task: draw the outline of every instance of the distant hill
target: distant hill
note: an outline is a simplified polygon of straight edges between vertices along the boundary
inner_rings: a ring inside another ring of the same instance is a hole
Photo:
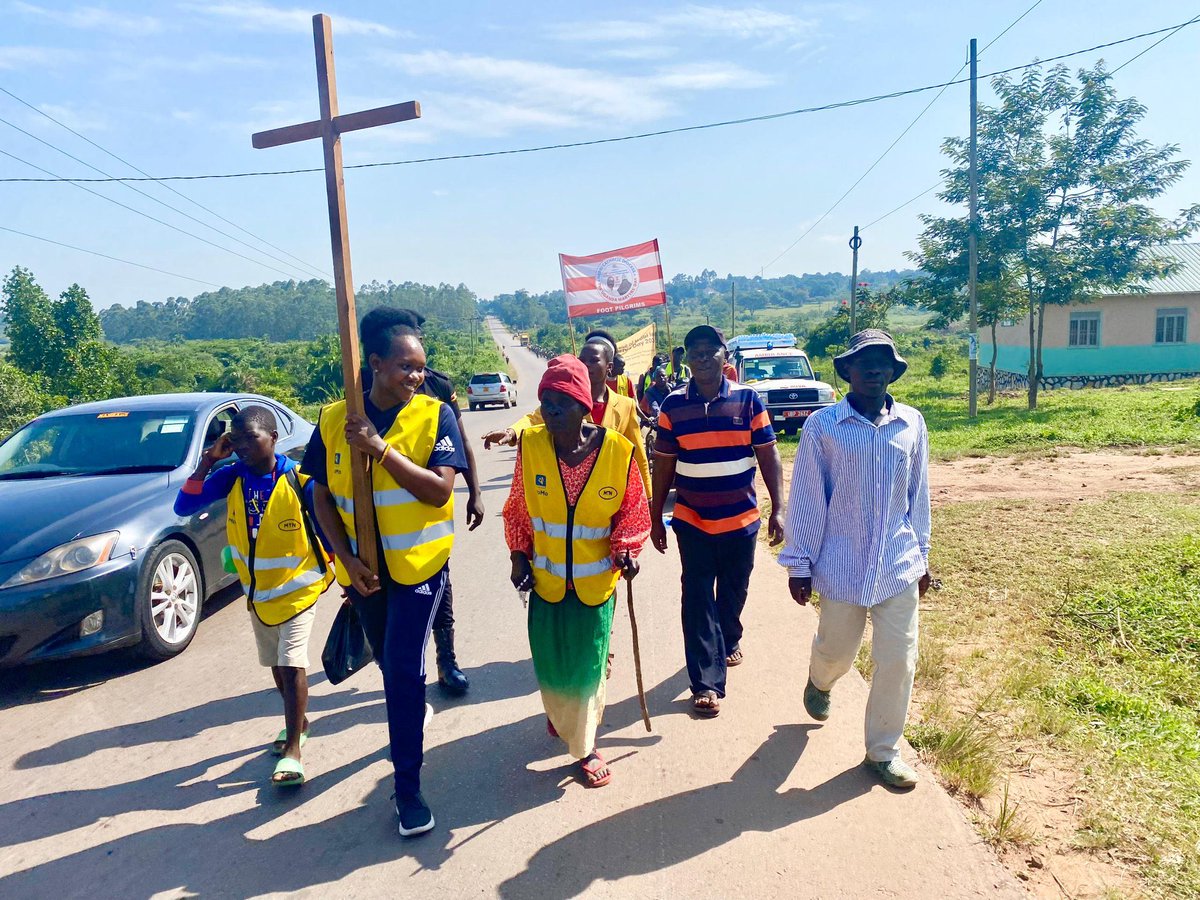
[[[192,298],[176,297],[157,302],[140,301],[132,307],[114,305],[99,313],[106,338],[120,344],[143,340],[263,338],[273,341],[308,340],[337,331],[336,305],[331,285],[316,279],[302,282],[290,281],[203,293]],[[408,282],[401,284],[372,282],[356,291],[357,309],[360,317],[376,306],[388,305],[418,309],[432,321],[453,328],[463,327],[477,312],[477,296],[462,284],[432,286]]]

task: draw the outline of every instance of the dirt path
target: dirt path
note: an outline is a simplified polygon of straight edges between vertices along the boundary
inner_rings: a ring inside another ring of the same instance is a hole
[[[1200,455],[1172,455],[1158,450],[1147,453],[1108,451],[1064,451],[1053,457],[988,457],[931,463],[930,481],[933,504],[940,504],[998,499],[1084,500],[1122,491],[1161,492],[1200,488]]]

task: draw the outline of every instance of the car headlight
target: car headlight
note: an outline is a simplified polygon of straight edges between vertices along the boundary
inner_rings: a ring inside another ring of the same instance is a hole
[[[832,402],[835,398],[835,391],[830,387],[818,388],[818,402]]]
[[[2,585],[0,589],[26,585],[88,569],[108,560],[119,536],[119,532],[113,531],[74,540],[60,545],[48,551],[29,563]]]

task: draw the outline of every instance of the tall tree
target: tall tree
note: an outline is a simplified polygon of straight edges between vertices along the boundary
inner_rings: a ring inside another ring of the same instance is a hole
[[[52,302],[35,280],[31,271],[18,266],[13,269],[3,284],[3,309],[6,321],[5,330],[10,343],[9,358],[17,368],[29,375],[39,375],[45,372],[59,344]]]
[[[1177,158],[1178,145],[1153,146],[1136,134],[1147,109],[1133,98],[1119,99],[1103,63],[1071,76],[1067,67],[1030,68],[1017,80],[1000,75],[991,82],[999,105],[979,107],[979,203],[981,266],[996,284],[1019,284],[1029,330],[1028,407],[1034,410],[1043,373],[1042,353],[1045,307],[1089,300],[1102,292],[1134,291],[1177,268],[1176,263],[1147,255],[1146,248],[1183,239],[1200,223],[1200,204],[1184,210],[1173,220],[1160,216],[1148,204],[1180,179],[1190,163]],[[920,257],[965,255],[967,232],[965,216],[956,220],[928,216]],[[965,206],[969,189],[969,148],[967,138],[953,137],[943,142],[943,152],[951,159],[941,200]]]
[[[919,251],[905,253],[924,273],[906,280],[900,290],[902,302],[935,313],[928,325],[933,328],[946,328],[969,315],[969,264],[967,224],[966,219],[950,219],[925,216],[927,229],[919,239]],[[1027,300],[1013,270],[1005,268],[1005,255],[990,250],[997,237],[984,226],[978,230],[977,323],[990,330],[992,352],[989,362],[989,404],[994,402],[996,394],[996,372],[998,356],[997,329],[1001,322],[1022,317]]]

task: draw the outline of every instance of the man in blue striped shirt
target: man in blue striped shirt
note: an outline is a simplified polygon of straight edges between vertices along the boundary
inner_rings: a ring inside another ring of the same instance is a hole
[[[815,587],[821,598],[819,626],[812,647],[808,682],[802,699],[809,714],[821,722],[829,717],[831,687],[850,669],[862,640],[868,613],[873,623],[872,654],[874,666],[866,717],[866,761],[889,786],[911,788],[918,782],[917,772],[900,758],[898,749],[910,701],[918,650],[918,605],[929,584],[930,509],[927,430],[920,412],[893,399],[887,388],[908,369],[888,333],[876,328],[854,334],[846,351],[833,360],[838,373],[852,387],[842,402],[814,413],[806,422],[794,467],[786,527],[787,543],[778,560],[789,569],[789,589],[800,606],[807,603]]]

